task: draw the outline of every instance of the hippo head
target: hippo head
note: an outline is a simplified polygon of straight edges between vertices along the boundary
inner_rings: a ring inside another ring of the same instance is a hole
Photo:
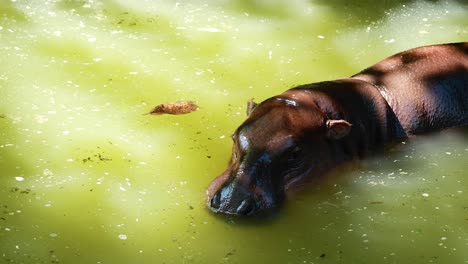
[[[329,120],[316,104],[298,96],[285,94],[268,99],[259,105],[249,104],[248,118],[235,132],[232,137],[234,142],[231,160],[227,169],[210,184],[207,191],[208,207],[213,211],[233,215],[253,215],[271,208],[275,208],[282,202],[288,188],[303,183],[307,179],[321,173],[330,166],[332,159],[331,141],[344,137],[350,130],[351,124],[343,120]]]

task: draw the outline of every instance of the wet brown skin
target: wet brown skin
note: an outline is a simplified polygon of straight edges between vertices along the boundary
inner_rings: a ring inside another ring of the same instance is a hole
[[[468,125],[468,43],[449,44],[421,47],[396,54],[372,66],[349,78],[303,85],[291,89],[279,95],[268,99],[258,105],[249,104],[248,117],[233,134],[233,153],[228,168],[210,184],[207,190],[208,207],[215,212],[234,215],[252,215],[278,206],[284,199],[287,190],[311,179],[317,178],[346,161],[362,158],[377,151],[381,151],[386,144],[422,133],[431,132],[447,128]]]

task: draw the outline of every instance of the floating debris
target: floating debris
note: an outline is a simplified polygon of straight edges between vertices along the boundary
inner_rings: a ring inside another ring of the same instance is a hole
[[[173,102],[165,103],[158,105],[152,109],[149,113],[150,114],[155,115],[170,114],[174,115],[187,114],[198,110],[199,108],[196,104],[191,101],[179,101],[177,102]]]

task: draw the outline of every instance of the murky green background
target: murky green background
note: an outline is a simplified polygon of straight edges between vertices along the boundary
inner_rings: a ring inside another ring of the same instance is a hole
[[[468,263],[468,134],[461,131],[420,138],[397,147],[390,152],[339,172],[320,186],[311,186],[292,194],[283,209],[271,219],[245,221],[214,216],[205,207],[205,188],[226,166],[231,150],[230,134],[245,119],[245,102],[252,97],[259,101],[299,84],[348,76],[393,53],[421,45],[468,40],[468,6],[465,1],[345,1],[341,0],[249,1],[210,1],[54,0],[46,1],[0,0],[0,262],[5,263]],[[152,116],[143,115],[160,102],[194,100],[200,107],[200,111],[184,116]]]

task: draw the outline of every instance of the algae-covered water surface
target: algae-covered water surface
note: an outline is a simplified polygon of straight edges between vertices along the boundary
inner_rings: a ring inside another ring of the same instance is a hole
[[[245,104],[251,97],[260,101],[299,84],[346,77],[394,53],[421,45],[468,40],[468,5],[463,1],[367,1],[361,2],[309,0],[283,1],[210,1],[50,0],[46,1],[0,0],[0,262],[5,263],[468,263],[468,138],[466,132],[454,130],[405,142],[379,157],[371,157],[352,168],[342,170],[319,186],[308,186],[290,194],[284,206],[274,216],[264,219],[244,219],[220,217],[209,212],[205,205],[205,190],[210,181],[225,169],[231,152],[231,133],[245,118]],[[192,100],[200,109],[187,115],[146,115],[156,104]]]

